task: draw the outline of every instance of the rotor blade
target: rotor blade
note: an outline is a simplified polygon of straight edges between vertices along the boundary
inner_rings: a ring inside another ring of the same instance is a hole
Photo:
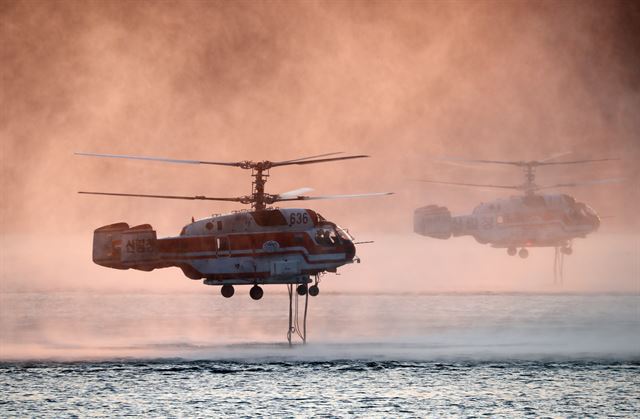
[[[596,180],[586,181],[582,181],[578,182],[549,185],[540,186],[536,188],[537,190],[554,188],[567,187],[576,187],[580,186],[593,185],[614,183],[618,183],[623,182],[626,178],[611,178],[607,179]]]
[[[424,182],[428,183],[441,184],[458,186],[479,187],[499,188],[504,189],[511,189],[518,190],[522,188],[520,186],[504,185],[482,184],[463,183],[453,182],[447,182],[427,180],[420,179],[416,179],[416,181]]]
[[[551,154],[551,155],[546,158],[539,161],[540,163],[544,163],[566,155],[572,154],[572,152],[568,151],[564,151],[566,152],[560,152]]]
[[[310,192],[314,190],[313,188],[306,187],[302,187],[304,188],[301,188],[277,194],[277,197],[282,198],[291,198],[303,195],[304,194]]]
[[[189,164],[198,164],[217,165],[240,167],[243,164],[240,162],[220,162],[208,161],[190,160],[174,159],[154,157],[126,155],[106,154],[95,153],[75,152],[74,155],[97,157],[113,158],[128,159],[139,160],[156,161],[172,163]]]
[[[274,162],[279,164],[282,163],[288,163],[317,158],[340,154],[345,153],[343,152],[330,152],[332,153],[328,153],[317,155],[299,158],[284,161],[276,162]]]
[[[392,192],[384,192],[382,193],[373,193],[357,194],[335,195],[311,196],[300,196],[289,198],[282,199],[276,198],[276,201],[286,201],[309,200],[315,200],[334,199],[357,198],[364,197],[381,196],[392,195]]]
[[[574,164],[588,163],[595,162],[610,161],[621,160],[618,158],[606,158],[602,159],[594,159],[578,160],[572,161],[550,162],[538,162],[538,165],[553,165]]]
[[[490,160],[486,160],[464,159],[452,157],[441,157],[435,160],[447,162],[460,163],[470,163],[474,164],[476,163],[487,164],[485,163],[492,164],[496,164],[515,165],[517,166],[522,165],[523,162],[517,161],[510,161]]]
[[[242,202],[244,198],[223,198],[217,197],[195,196],[182,196],[160,195],[137,194],[119,193],[97,192],[93,192],[79,191],[78,194],[88,194],[97,195],[116,196],[133,197],[154,198],[173,199],[188,200],[208,200],[221,201]]]
[[[356,155],[352,156],[349,156],[330,158],[311,160],[300,161],[284,162],[273,162],[270,167],[274,167],[288,165],[301,165],[318,163],[335,161],[352,159],[363,158],[367,158],[371,156],[365,155]]]

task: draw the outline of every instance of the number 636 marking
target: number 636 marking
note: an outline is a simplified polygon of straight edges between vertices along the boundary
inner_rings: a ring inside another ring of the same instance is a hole
[[[306,224],[309,222],[309,218],[308,213],[304,212],[305,213],[291,213],[290,215],[289,222],[289,226],[291,226],[295,224]]]

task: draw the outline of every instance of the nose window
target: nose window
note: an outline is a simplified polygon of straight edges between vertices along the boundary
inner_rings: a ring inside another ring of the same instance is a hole
[[[328,246],[334,246],[340,243],[341,240],[334,228],[328,227],[321,227],[316,230],[315,240],[319,245]]]
[[[349,233],[349,232],[342,228],[338,226],[337,229],[337,233],[342,240],[347,241],[354,241],[354,239]]]

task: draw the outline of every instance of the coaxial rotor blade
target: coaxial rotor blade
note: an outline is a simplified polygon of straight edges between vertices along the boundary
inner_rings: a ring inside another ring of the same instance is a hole
[[[276,198],[275,201],[286,201],[309,200],[317,200],[334,199],[357,198],[366,197],[381,196],[392,195],[392,192],[386,192],[382,193],[374,193],[356,194],[334,195],[312,196],[300,196],[282,199]]]
[[[188,200],[205,200],[222,201],[239,202],[243,202],[247,201],[248,197],[225,198],[217,197],[195,196],[183,196],[161,195],[137,194],[120,193],[98,192],[94,192],[80,191],[79,194],[89,194],[96,195],[115,196],[132,197],[155,198],[169,199]]]
[[[302,187],[304,188],[301,188],[285,192],[278,194],[277,195],[278,198],[292,198],[303,195],[314,190],[313,188],[306,187]]]
[[[536,188],[537,190],[554,188],[567,187],[576,187],[580,186],[593,185],[615,183],[619,183],[624,181],[624,178],[608,178],[610,179],[593,180],[568,183],[564,183],[552,185],[548,185],[540,186]]]
[[[189,164],[195,164],[218,165],[238,167],[242,166],[244,162],[219,162],[211,161],[189,160],[175,159],[155,157],[126,155],[107,154],[95,153],[75,152],[74,155],[97,157],[113,158],[128,159],[138,160],[157,161],[170,163]]]
[[[355,155],[353,156],[349,156],[330,158],[310,160],[299,161],[283,162],[272,162],[269,167],[273,167],[289,165],[302,165],[318,163],[336,161],[361,158],[367,158],[371,156],[365,155]]]
[[[539,161],[541,163],[543,163],[548,162],[557,158],[571,154],[573,153],[569,151],[564,151],[566,152],[562,152],[554,153],[550,155],[546,158]]]
[[[610,161],[621,160],[618,158],[605,158],[601,159],[591,159],[579,160],[571,161],[549,162],[537,162],[538,165],[555,165],[576,164],[588,163],[595,162]]]
[[[512,161],[490,160],[466,159],[457,158],[453,157],[441,157],[435,160],[447,162],[458,163],[470,163],[474,164],[478,163],[485,164],[485,163],[492,164],[517,165],[516,166],[522,165],[523,161]]]
[[[619,160],[618,158],[588,159],[583,160],[565,161],[556,162],[550,161],[554,159],[572,153],[570,152],[564,152],[560,153],[557,153],[543,160],[519,161],[486,160],[470,159],[464,159],[449,157],[441,157],[436,160],[447,162],[456,163],[470,163],[474,164],[478,163],[483,164],[497,164],[510,165],[524,167],[550,165],[575,164],[606,161]]]
[[[477,187],[502,188],[500,189],[511,189],[518,190],[523,188],[521,186],[507,185],[480,184],[464,183],[452,182],[434,181],[430,180],[416,179],[416,181],[424,182],[428,183],[441,184],[458,186]]]
[[[332,153],[327,153],[318,155],[310,156],[282,161],[276,162],[274,162],[278,164],[283,163],[289,163],[306,160],[313,159],[330,156],[333,155],[342,154],[345,152],[330,152]]]

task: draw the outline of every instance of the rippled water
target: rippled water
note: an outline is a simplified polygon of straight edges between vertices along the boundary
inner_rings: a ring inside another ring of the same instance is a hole
[[[0,410],[4,416],[113,416],[140,415],[148,417],[171,416],[273,415],[278,416],[309,415],[332,416],[436,416],[515,415],[530,414],[536,416],[636,416],[640,408],[640,364],[628,362],[459,362],[339,361],[295,362],[277,361],[256,362],[159,360],[144,361],[57,364],[51,363],[7,364],[0,366],[3,401]]]
[[[324,295],[311,301],[309,324],[309,345],[286,346],[286,296],[275,293],[256,303],[244,298],[223,299],[207,294],[162,295],[2,294],[0,298],[0,417],[124,416],[137,415],[146,417],[169,416],[385,416],[579,416],[636,417],[640,409],[640,298],[636,296],[585,295]]]

